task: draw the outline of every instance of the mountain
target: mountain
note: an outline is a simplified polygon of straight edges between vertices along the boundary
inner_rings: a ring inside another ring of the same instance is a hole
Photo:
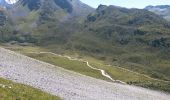
[[[51,11],[53,11],[53,13],[57,12],[62,11],[62,13],[66,13],[68,15],[73,17],[76,16],[86,15],[93,11],[94,9],[78,0],[47,0],[49,1],[43,0],[20,0],[16,6],[14,7],[13,8],[17,10],[21,9],[21,8],[25,7],[29,9],[29,11],[42,11],[46,8]],[[47,7],[48,5],[48,9]]]
[[[104,61],[110,64],[115,64],[122,67],[144,74],[146,74],[152,77],[164,80],[170,80],[170,72],[169,74],[170,66],[169,62],[170,58],[170,24],[165,19],[158,15],[145,9],[130,9],[114,6],[109,6],[101,5],[96,9],[92,8],[78,0],[20,0],[11,7],[10,9],[5,9],[6,23],[3,27],[0,32],[0,42],[7,43],[12,41],[16,41],[19,43],[29,43],[46,48],[54,52],[75,52],[81,55],[88,55]],[[164,85],[160,89],[165,90]],[[153,87],[157,87],[156,85],[150,85]]]
[[[165,35],[170,35],[168,31],[170,27],[170,24],[163,19],[159,16],[153,13],[146,10],[134,9],[129,9],[112,6],[108,6],[100,5],[95,12],[87,16],[86,25],[89,30],[95,33],[101,38],[104,39],[108,40],[110,39],[113,43],[116,42],[123,45],[133,44],[139,42],[139,43],[143,43],[147,45],[156,46],[165,46],[169,47],[170,45],[170,44],[155,44],[152,42],[156,39],[163,37],[165,37]],[[144,37],[147,36],[148,38]]]
[[[155,13],[163,17],[169,21],[170,21],[170,5],[159,5],[157,6],[149,6],[145,7],[145,9]]]
[[[16,41],[24,42],[28,40],[32,42],[35,42],[36,38],[44,40],[45,37],[45,39],[53,37],[56,35],[56,30],[58,34],[59,33],[57,37],[62,36],[63,36],[63,38],[58,38],[64,40],[62,41],[68,40],[64,38],[67,36],[74,31],[76,31],[77,27],[75,26],[79,26],[79,23],[82,23],[85,17],[89,14],[94,11],[94,9],[78,0],[29,0],[20,0],[15,4],[11,7],[12,8],[6,10],[8,18],[8,20],[12,25],[14,29],[14,33],[18,32],[17,36],[12,37]],[[51,34],[46,34],[49,33]]]
[[[42,21],[47,21],[51,20],[61,22],[65,22],[70,20],[74,21],[73,20],[81,21],[81,19],[85,16],[86,16],[93,11],[94,11],[94,9],[78,0],[41,0],[20,0],[17,4],[12,7],[12,9],[9,9],[8,12],[10,15],[8,16],[12,16],[11,19],[16,23],[23,21],[24,18],[26,22],[27,21],[29,20],[30,25],[28,26],[32,26],[33,23],[35,27],[38,24],[42,23]],[[19,26],[21,25],[16,25]]]

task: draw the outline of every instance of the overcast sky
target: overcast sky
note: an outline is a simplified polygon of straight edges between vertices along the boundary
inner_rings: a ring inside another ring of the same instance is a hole
[[[128,8],[143,8],[149,5],[170,5],[170,0],[80,0],[83,2],[95,8],[97,8],[99,4],[110,5],[115,5]]]

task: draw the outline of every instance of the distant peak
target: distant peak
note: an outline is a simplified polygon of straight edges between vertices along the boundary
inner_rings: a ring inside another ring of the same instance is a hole
[[[146,9],[153,8],[158,8],[163,9],[170,8],[170,5],[160,5],[154,6],[150,5],[146,7]]]
[[[97,7],[100,8],[106,7],[108,6],[104,5],[101,4]]]
[[[106,8],[108,6],[100,4],[97,9],[98,10],[100,10]]]

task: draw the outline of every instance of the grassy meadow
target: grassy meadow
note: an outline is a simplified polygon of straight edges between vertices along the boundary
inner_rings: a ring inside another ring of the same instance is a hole
[[[47,93],[41,91],[41,90],[33,88],[32,87],[21,84],[16,83],[2,78],[0,78],[0,96],[0,100],[62,100],[59,97],[51,95]],[[4,87],[2,86],[1,85],[4,85]]]

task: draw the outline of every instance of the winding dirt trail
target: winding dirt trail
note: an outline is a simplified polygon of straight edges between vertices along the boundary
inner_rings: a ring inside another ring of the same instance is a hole
[[[151,90],[139,87],[126,85],[110,82],[108,82],[90,77],[83,75],[70,71],[64,69],[44,62],[25,56],[2,48],[0,48],[0,77],[24,84],[40,89],[44,91],[61,97],[62,99],[67,100],[169,100],[170,96],[170,94],[168,94],[161,92]]]
[[[73,58],[69,56],[65,56],[51,52],[29,52],[27,53],[41,54],[51,54],[56,56],[68,58],[69,60],[73,60],[83,62],[85,62],[90,69],[91,67],[91,69],[100,71],[102,75],[103,76],[111,80],[111,81],[123,84],[127,84],[125,82],[118,80],[114,80],[109,74],[104,71],[106,70],[96,68],[90,65],[88,61],[81,59]],[[170,81],[167,81],[159,79],[153,78],[147,75],[136,72],[123,68],[116,66],[114,67],[116,67],[129,72],[134,73],[138,75],[141,75],[147,78],[158,81],[170,83]],[[107,65],[110,66],[112,65]]]
[[[81,59],[75,58],[71,58],[73,57],[67,56],[65,54],[65,56],[58,54],[50,52],[29,52],[27,53],[40,54],[51,54],[56,56],[68,58],[70,60],[74,61],[78,61],[86,63],[86,65],[90,68],[94,70],[100,71],[102,75],[103,76],[109,79],[114,82],[122,83],[123,84],[127,84],[125,82],[118,80],[114,80],[109,74],[105,72],[105,70],[97,68],[94,67],[90,65],[88,61]]]

